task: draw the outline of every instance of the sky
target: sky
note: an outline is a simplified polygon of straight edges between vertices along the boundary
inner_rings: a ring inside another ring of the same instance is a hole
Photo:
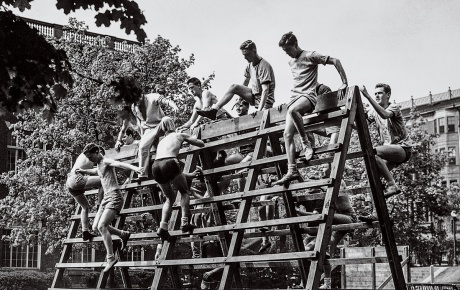
[[[137,0],[148,22],[144,27],[149,39],[153,39],[160,35],[181,48],[181,56],[185,58],[195,54],[195,64],[187,70],[189,76],[206,77],[213,72],[217,75],[211,85],[211,90],[219,99],[232,84],[242,84],[247,63],[239,49],[241,43],[249,39],[256,43],[259,55],[272,65],[276,78],[275,105],[289,102],[292,77],[288,63],[289,58],[277,44],[283,34],[292,31],[297,37],[299,45],[303,50],[311,50],[340,59],[348,78],[349,85],[365,85],[371,94],[376,83],[382,82],[390,85],[392,89],[392,99],[397,102],[427,96],[430,91],[434,94],[460,88],[460,0],[435,1],[431,0],[314,0],[167,0]],[[67,15],[54,7],[56,1],[44,0],[34,0],[30,10],[18,14],[25,17],[63,25],[68,23],[69,17],[75,17],[89,26],[89,31],[135,40],[135,34],[127,35],[119,27],[119,23],[113,23],[109,28],[97,27],[94,19],[95,11],[83,10]],[[333,65],[319,66],[319,81],[336,90],[341,86],[340,76]]]

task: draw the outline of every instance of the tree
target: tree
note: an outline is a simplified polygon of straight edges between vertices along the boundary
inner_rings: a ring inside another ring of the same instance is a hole
[[[62,240],[67,234],[69,219],[75,208],[75,201],[65,190],[65,180],[75,158],[87,142],[96,142],[107,148],[113,147],[121,122],[117,121],[118,109],[129,104],[125,99],[112,98],[116,93],[116,87],[110,85],[115,79],[135,80],[142,92],[151,92],[156,84],[164,84],[167,94],[172,97],[182,110],[181,116],[172,116],[177,123],[189,118],[190,114],[185,107],[190,105],[192,98],[185,97],[187,88],[185,83],[188,77],[185,70],[194,63],[193,55],[188,59],[181,59],[177,56],[181,48],[172,46],[168,40],[158,36],[154,41],[141,45],[132,53],[112,51],[100,46],[89,45],[71,40],[49,38],[48,41],[57,49],[63,50],[68,56],[68,61],[72,67],[71,73],[74,83],[65,95],[56,97],[57,110],[52,123],[48,123],[40,117],[40,112],[28,110],[19,115],[19,121],[14,126],[19,146],[25,148],[27,157],[18,166],[17,173],[11,172],[3,174],[0,181],[9,187],[9,195],[0,202],[0,214],[9,225],[19,225],[8,238],[14,243],[20,243],[37,238],[48,247],[48,253],[60,247]],[[71,28],[77,32],[85,25],[73,20]],[[52,150],[41,150],[37,144],[47,144]],[[36,236],[37,224],[41,220],[43,225]]]
[[[446,215],[449,211],[447,190],[442,184],[441,170],[446,164],[446,156],[433,154],[432,147],[435,143],[434,137],[427,132],[425,128],[426,120],[416,111],[412,111],[406,124],[406,128],[413,143],[413,153],[411,159],[395,168],[392,173],[402,190],[401,194],[387,201],[389,213],[394,221],[393,227],[397,244],[404,245],[409,245],[411,250],[421,262],[432,263],[436,257],[440,257],[442,252],[446,233],[442,228],[438,228],[428,221],[428,217],[435,219]],[[380,244],[380,230],[357,231],[356,239],[362,246]],[[362,167],[354,165],[352,170],[347,171],[348,178],[352,177],[356,180],[362,172],[357,170]],[[376,131],[372,123],[370,127],[371,136],[376,139]],[[427,257],[426,252],[433,253]]]
[[[42,109],[45,118],[50,120],[56,111],[56,104],[55,99],[62,97],[73,84],[72,75],[68,72],[72,69],[65,51],[54,47],[45,41],[43,37],[39,35],[37,30],[30,27],[22,20],[9,11],[6,6],[15,6],[21,10],[30,9],[32,0],[0,0],[0,6],[5,10],[0,12],[0,113],[7,111],[14,112],[20,112],[31,108]],[[145,31],[141,27],[147,22],[136,2],[129,0],[94,0],[90,1],[82,0],[73,1],[67,0],[56,0],[56,8],[67,14],[78,9],[93,9],[100,12],[96,14],[96,24],[109,26],[111,22],[120,21],[120,27],[129,34],[132,30],[137,35],[137,39],[143,42],[146,37]],[[122,93],[128,91],[122,87],[133,84],[123,79],[115,80],[112,84]],[[129,100],[129,95],[120,94],[121,98]]]

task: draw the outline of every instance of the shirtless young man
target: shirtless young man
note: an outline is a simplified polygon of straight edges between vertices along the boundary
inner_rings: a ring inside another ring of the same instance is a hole
[[[108,272],[118,261],[114,255],[111,233],[117,235],[121,238],[122,244],[120,250],[121,252],[126,246],[131,233],[114,228],[110,225],[122,208],[123,204],[123,197],[118,182],[115,171],[115,167],[135,171],[139,174],[143,174],[143,168],[133,166],[133,165],[106,158],[100,153],[100,149],[95,143],[89,143],[84,148],[83,153],[89,161],[96,163],[97,167],[94,169],[79,169],[78,172],[89,174],[98,174],[104,190],[104,197],[96,215],[93,225],[93,229],[97,228],[102,236],[107,253],[107,263],[103,272]]]
[[[158,184],[166,198],[162,212],[162,219],[157,234],[163,240],[167,240],[170,236],[168,232],[168,224],[171,214],[172,208],[175,198],[175,194],[172,186],[179,190],[182,196],[180,204],[182,212],[182,217],[181,228],[182,232],[192,232],[195,227],[191,222],[190,199],[190,189],[185,176],[181,169],[180,163],[177,157],[182,144],[186,142],[199,147],[204,147],[204,142],[186,133],[176,133],[174,123],[170,120],[165,123],[165,137],[159,142],[156,154],[156,158],[152,166],[152,173],[155,180]]]
[[[217,97],[213,93],[208,90],[203,89],[201,82],[198,78],[194,77],[187,80],[187,85],[189,92],[194,96],[195,102],[190,120],[185,123],[177,129],[179,132],[185,129],[190,129],[191,132],[193,132],[194,128],[198,127],[202,118],[197,112],[198,110],[207,109],[218,102]],[[225,119],[229,114],[223,109],[221,109],[217,112],[216,117],[218,119]]]
[[[81,213],[82,237],[84,241],[89,241],[96,236],[89,232],[89,222],[88,218],[89,204],[84,192],[88,189],[102,186],[99,176],[90,176],[83,173],[82,169],[93,169],[94,163],[87,158],[82,152],[77,158],[70,172],[67,177],[66,186],[69,192],[74,198],[82,208]]]
[[[215,120],[218,110],[228,103],[233,98],[235,94],[239,96],[251,105],[256,107],[260,111],[267,109],[272,108],[275,101],[274,95],[275,85],[275,76],[271,65],[264,59],[258,55],[256,46],[254,42],[249,39],[241,44],[240,49],[244,57],[249,63],[245,70],[243,85],[233,84],[220,100],[209,109],[198,110],[197,113],[202,116]]]

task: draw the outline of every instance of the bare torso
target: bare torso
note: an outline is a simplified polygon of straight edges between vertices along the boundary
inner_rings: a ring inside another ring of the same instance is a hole
[[[71,170],[71,173],[75,173],[75,170],[78,169],[93,169],[95,164],[91,161],[82,153],[77,158]]]

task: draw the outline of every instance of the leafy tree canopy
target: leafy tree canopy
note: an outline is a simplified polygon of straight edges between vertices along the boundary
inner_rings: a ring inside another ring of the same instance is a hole
[[[185,70],[195,62],[192,54],[187,60],[179,58],[180,47],[172,46],[168,40],[159,36],[151,42],[140,45],[131,53],[109,50],[105,47],[85,44],[71,39],[47,39],[53,48],[64,51],[68,56],[68,61],[72,68],[70,73],[74,81],[72,87],[67,88],[67,94],[55,95],[56,105],[59,109],[55,112],[54,122],[48,123],[39,116],[40,112],[28,110],[19,115],[19,120],[14,126],[19,146],[25,148],[27,158],[20,163],[17,172],[3,173],[0,182],[9,186],[9,195],[0,201],[0,214],[8,226],[21,225],[11,233],[10,239],[15,243],[25,242],[36,237],[37,222],[42,221],[43,226],[39,231],[38,237],[43,244],[48,246],[48,252],[60,247],[62,239],[66,237],[70,217],[74,210],[76,204],[65,188],[65,180],[75,158],[87,142],[96,142],[107,148],[113,148],[121,123],[117,119],[119,108],[130,103],[125,100],[115,98],[117,87],[110,85],[115,79],[136,80],[136,86],[144,93],[152,92],[156,85],[161,83],[165,88],[167,97],[172,98],[180,108],[180,114],[174,115],[166,111],[178,125],[190,118],[192,98],[187,95],[186,81],[188,76]],[[77,33],[85,25],[72,19],[71,28]],[[53,150],[40,150],[38,144],[47,144]]]
[[[32,8],[29,0],[0,0],[0,6],[5,11],[0,11],[0,113],[10,112],[19,113],[26,109],[32,108],[42,110],[42,114],[47,120],[51,120],[57,109],[55,99],[64,96],[73,83],[72,74],[68,73],[73,69],[65,50],[53,46],[38,34],[37,30],[30,27],[22,20],[7,10],[7,6],[16,6],[22,11]],[[89,1],[83,0],[74,1],[66,0],[57,0],[56,7],[67,14],[78,9],[93,9],[100,12],[96,14],[96,24],[108,26],[114,21],[120,21],[120,27],[129,34],[133,30],[139,41],[143,42],[146,37],[145,31],[141,27],[147,22],[136,2],[128,0],[107,0],[103,1],[93,0]],[[132,102],[133,94],[125,94],[136,84],[127,78],[118,80],[113,80],[110,84],[117,88],[118,97]]]

